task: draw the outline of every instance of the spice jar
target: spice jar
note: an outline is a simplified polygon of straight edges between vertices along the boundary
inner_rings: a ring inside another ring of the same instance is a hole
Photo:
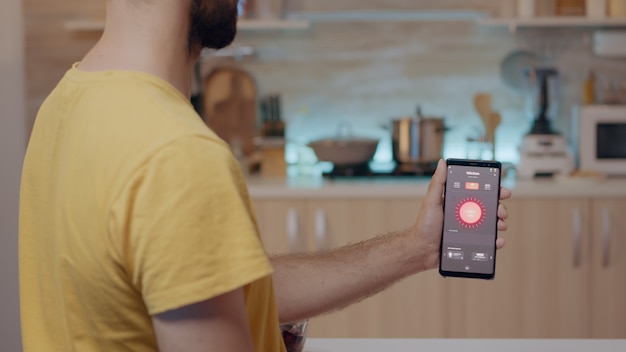
[[[560,16],[580,16],[585,15],[586,7],[585,0],[556,0],[556,14]]]
[[[626,0],[609,0],[608,5],[608,12],[610,17],[626,17]]]

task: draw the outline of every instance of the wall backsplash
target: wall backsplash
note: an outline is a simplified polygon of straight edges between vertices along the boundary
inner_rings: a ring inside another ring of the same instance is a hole
[[[473,95],[479,92],[492,93],[494,110],[502,112],[502,123],[497,131],[496,157],[503,161],[517,162],[518,158],[517,148],[523,135],[529,130],[530,122],[524,108],[524,92],[508,87],[500,77],[500,63],[511,51],[522,48],[536,49],[550,44],[554,41],[538,42],[536,38],[553,38],[565,43],[545,62],[560,69],[561,98],[559,102],[560,115],[555,122],[555,127],[569,137],[571,133],[570,118],[572,104],[579,104],[582,98],[581,87],[591,67],[626,72],[623,62],[594,59],[583,39],[584,32],[531,32],[522,35],[536,40],[517,39],[504,28],[486,28],[470,22],[406,22],[320,23],[309,31],[266,34],[241,34],[236,43],[254,46],[258,52],[256,59],[243,60],[239,64],[256,76],[261,93],[278,92],[283,95],[288,137],[298,143],[333,135],[339,122],[346,121],[353,125],[354,135],[381,137],[377,160],[391,159],[390,133],[379,127],[394,117],[413,114],[418,104],[424,115],[444,116],[450,129],[445,138],[444,157],[466,157],[467,138],[481,131],[481,121],[473,107]]]
[[[515,49],[544,46],[547,33],[570,44],[549,60],[561,70],[562,97],[557,128],[570,136],[570,106],[581,102],[581,86],[590,68],[626,75],[624,61],[600,60],[590,54],[589,44],[583,41],[583,32],[553,30],[527,34],[533,41],[524,41],[504,28],[487,28],[470,21],[372,21],[368,22],[337,22],[315,23],[309,31],[241,32],[236,41],[236,45],[251,45],[257,50],[257,57],[234,63],[217,61],[206,65],[239,64],[255,75],[260,94],[281,93],[288,138],[297,144],[304,144],[311,140],[334,135],[338,124],[346,120],[352,125],[354,135],[382,138],[376,160],[391,160],[390,132],[380,128],[393,118],[414,113],[418,104],[425,115],[445,117],[449,130],[446,135],[444,157],[466,157],[466,137],[478,134],[482,124],[472,105],[473,95],[479,92],[492,93],[494,109],[502,113],[502,125],[498,128],[496,157],[503,161],[517,162],[517,146],[529,127],[530,121],[524,114],[523,93],[507,86],[500,77],[500,65],[504,57]],[[98,33],[72,33],[63,29],[64,20],[103,17],[102,3],[76,0],[25,0],[27,44],[28,103],[31,122],[40,103],[71,64],[79,59],[98,38]],[[492,0],[394,1],[368,0],[317,1],[291,0],[289,8],[295,11],[343,10],[357,7],[362,9],[466,9],[491,12],[497,11],[500,3]]]

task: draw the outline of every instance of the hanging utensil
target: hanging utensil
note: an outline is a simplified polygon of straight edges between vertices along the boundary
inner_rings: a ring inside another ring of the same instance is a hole
[[[474,96],[474,106],[480,117],[483,123],[484,128],[486,133],[490,124],[492,108],[491,104],[491,95],[486,93],[479,93]]]
[[[499,112],[492,111],[488,120],[488,123],[486,127],[486,140],[491,143],[492,153],[492,157],[495,161],[495,147],[496,143],[495,136],[495,132],[497,128],[501,122],[501,116]]]

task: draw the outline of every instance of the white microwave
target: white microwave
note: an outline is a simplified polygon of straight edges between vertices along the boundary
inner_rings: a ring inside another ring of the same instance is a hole
[[[626,176],[626,105],[591,105],[578,108],[577,139],[577,152],[580,169],[599,172],[609,176]]]

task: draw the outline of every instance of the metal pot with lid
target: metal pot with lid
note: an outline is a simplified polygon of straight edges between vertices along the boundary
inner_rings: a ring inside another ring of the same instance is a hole
[[[398,118],[392,120],[392,146],[393,158],[396,162],[404,164],[417,164],[437,162],[442,156],[444,141],[444,134],[447,129],[443,117],[427,117],[422,115],[419,105],[415,116]]]

